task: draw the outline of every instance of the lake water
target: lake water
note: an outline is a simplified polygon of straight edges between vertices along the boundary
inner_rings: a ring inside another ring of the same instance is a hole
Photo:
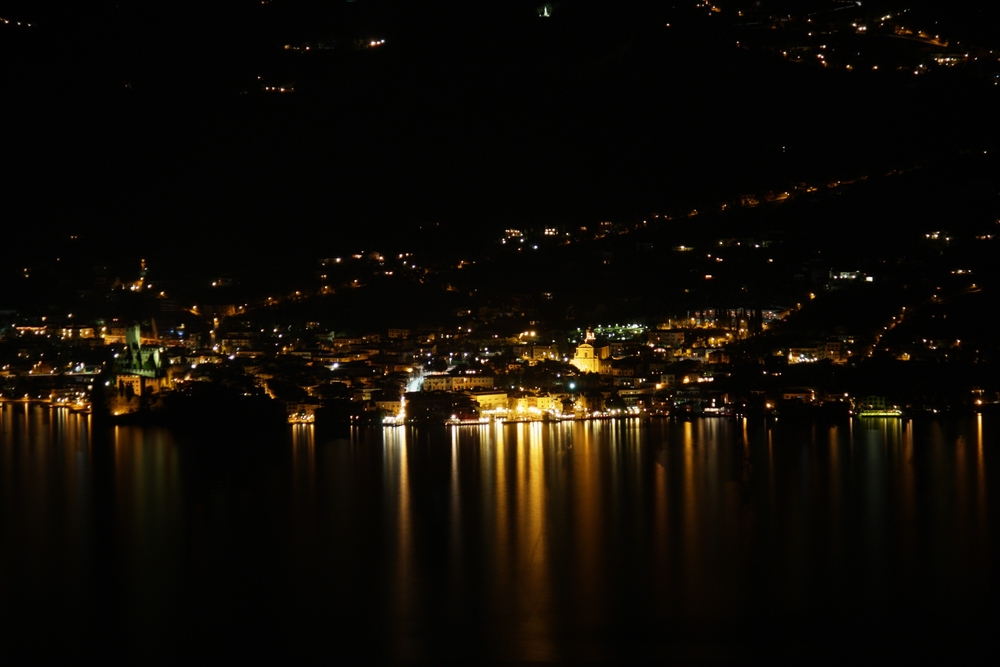
[[[704,419],[687,422],[633,420],[475,427],[319,430],[312,426],[289,426],[270,432],[211,425],[201,432],[134,427],[92,428],[90,418],[38,405],[4,404],[0,408],[0,631],[6,650],[39,657],[97,655],[126,660],[193,655],[408,659],[592,660],[634,658],[754,660],[872,655],[953,658],[995,649],[1000,417],[972,417],[947,421],[872,420],[834,423]]]

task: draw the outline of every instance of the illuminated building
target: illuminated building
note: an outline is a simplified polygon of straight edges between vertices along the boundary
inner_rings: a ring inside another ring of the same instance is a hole
[[[137,394],[142,393],[144,386],[155,391],[166,384],[167,378],[163,363],[163,349],[157,345],[147,345],[142,343],[140,324],[134,324],[126,328],[126,349],[118,358],[116,366],[119,386],[132,385]]]
[[[569,362],[582,372],[589,373],[596,373],[600,372],[600,360],[595,355],[593,346],[587,343],[577,346],[573,359]]]
[[[423,384],[423,391],[466,391],[476,389],[493,389],[494,377],[486,375],[460,375],[438,374],[429,374],[424,377]]]

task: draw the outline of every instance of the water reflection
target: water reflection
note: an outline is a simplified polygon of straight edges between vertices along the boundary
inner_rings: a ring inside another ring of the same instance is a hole
[[[461,657],[536,660],[648,657],[700,660],[745,657],[764,646],[770,655],[795,655],[797,642],[835,642],[846,653],[870,640],[918,648],[977,646],[997,562],[991,539],[998,519],[987,492],[999,475],[990,453],[999,446],[991,418],[919,423],[888,419],[825,424],[759,420],[623,421],[380,429],[327,434],[310,425],[292,425],[286,433],[239,435],[223,448],[214,436],[129,426],[95,433],[88,417],[38,406],[0,405],[0,583],[5,610],[21,609],[17,630],[54,616],[68,621],[54,634],[142,655],[238,646],[249,635],[290,653],[358,648],[377,658],[409,659]],[[96,608],[107,623],[68,623]]]
[[[975,469],[977,483],[976,504],[977,510],[976,514],[978,519],[975,531],[977,535],[990,535],[989,515],[990,515],[987,495],[985,449],[983,430],[983,417],[980,413],[976,418],[977,453]],[[977,564],[979,569],[990,571],[990,548],[996,546],[987,541],[981,547]]]
[[[114,428],[111,438],[114,461],[113,503],[114,507],[112,539],[115,549],[106,549],[105,555],[114,565],[114,576],[120,587],[115,605],[125,614],[123,620],[130,635],[130,643],[141,646],[164,648],[164,639],[155,629],[169,624],[177,609],[177,585],[183,578],[185,547],[183,524],[184,509],[177,449],[169,430],[122,425]]]

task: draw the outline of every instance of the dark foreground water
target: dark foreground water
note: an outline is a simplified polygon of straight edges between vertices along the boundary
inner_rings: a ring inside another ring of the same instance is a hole
[[[0,653],[9,657],[94,656],[126,661],[189,656],[404,660],[450,658],[541,660],[637,658],[697,660],[728,659],[974,657],[998,648],[996,580],[1000,477],[1000,417],[921,422],[887,420],[832,424],[752,421],[615,422],[324,432],[300,426],[264,433],[212,425],[203,433],[132,427],[97,432],[86,418],[39,406],[3,405],[0,419]]]

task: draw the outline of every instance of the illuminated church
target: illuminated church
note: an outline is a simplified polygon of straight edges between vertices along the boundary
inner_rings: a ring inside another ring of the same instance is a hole
[[[594,340],[594,334],[589,328],[586,333],[585,341],[581,344],[577,346],[574,356],[570,363],[582,372],[591,373],[600,373],[600,360],[595,354],[594,346],[591,344]]]

